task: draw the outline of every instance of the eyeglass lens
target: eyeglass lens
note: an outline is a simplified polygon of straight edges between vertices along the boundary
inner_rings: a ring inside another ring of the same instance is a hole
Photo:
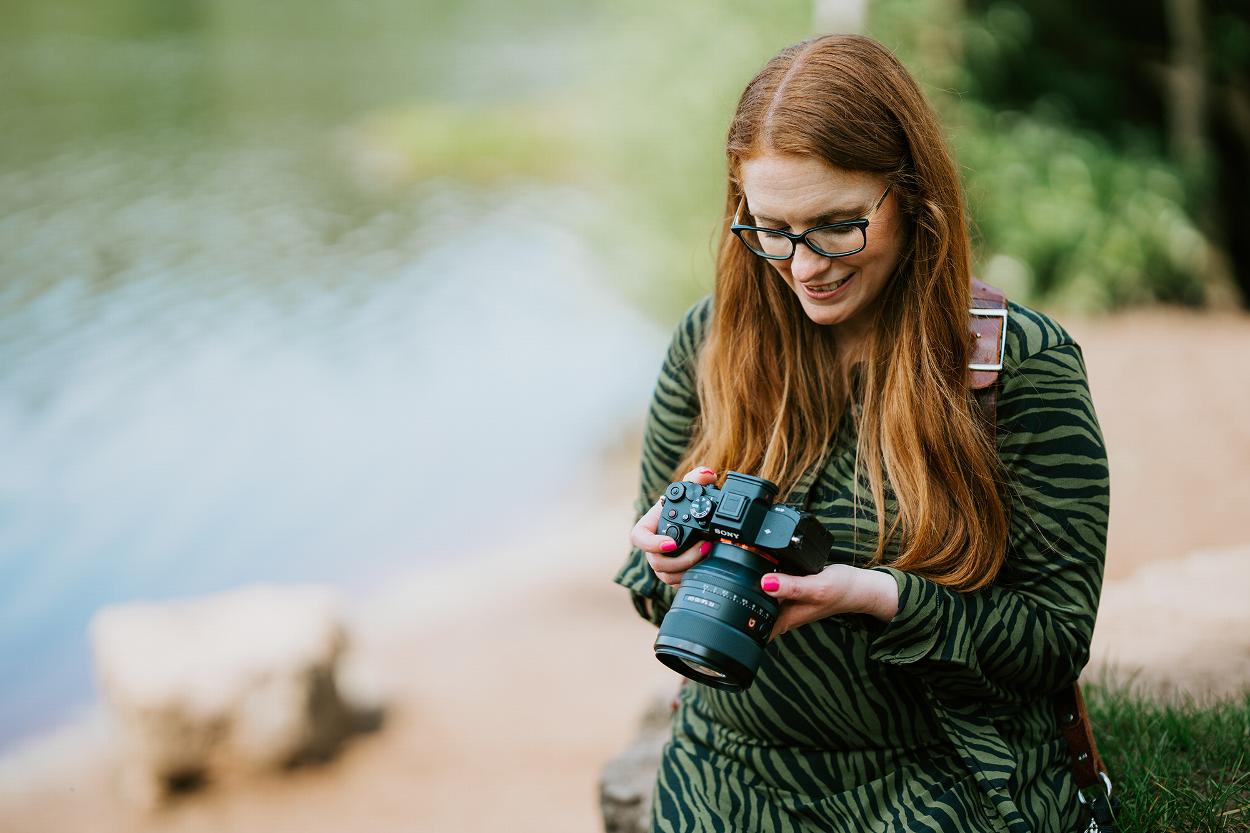
[[[835,227],[814,230],[808,233],[807,240],[824,255],[833,256],[848,254],[864,248],[866,241],[864,230],[857,226]],[[744,230],[741,236],[748,246],[759,254],[776,257],[788,257],[793,255],[796,242],[780,234],[774,234],[766,231]]]

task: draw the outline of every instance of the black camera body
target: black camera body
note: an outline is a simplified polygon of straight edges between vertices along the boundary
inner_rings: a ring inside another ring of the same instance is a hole
[[[685,481],[673,482],[665,489],[657,531],[677,541],[676,555],[698,541],[714,542],[708,557],[687,571],[660,628],[654,647],[658,660],[684,675],[714,687],[740,691],[751,686],[779,611],[779,603],[760,589],[760,578],[769,571],[805,575],[819,573],[830,560],[835,543],[833,537],[813,515],[773,502],[780,490],[772,481],[729,471],[722,489]]]
[[[677,541],[677,551],[682,551],[698,540],[724,540],[728,543],[756,548],[777,560],[776,570],[797,575],[817,574],[825,565],[833,545],[833,538],[814,516],[785,505],[772,503],[778,492],[778,487],[770,481],[730,471],[722,489],[686,481],[671,483],[665,491],[658,532]]]

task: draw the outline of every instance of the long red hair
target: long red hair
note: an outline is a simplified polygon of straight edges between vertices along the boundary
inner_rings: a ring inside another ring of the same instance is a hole
[[[822,36],[788,47],[768,62],[743,91],[726,140],[729,173],[724,228],[717,258],[713,319],[698,361],[700,413],[692,443],[677,471],[699,464],[753,473],[777,482],[788,497],[804,474],[825,459],[843,411],[853,396],[858,404],[857,479],[866,482],[879,524],[873,559],[881,563],[896,548],[891,565],[965,591],[989,584],[1003,564],[1008,533],[1001,464],[966,384],[969,358],[970,246],[959,180],[935,115],[907,70],[881,44],[860,36]],[[908,240],[896,270],[873,305],[874,318],[857,391],[853,393],[838,373],[836,329],[811,322],[791,289],[729,232],[730,221],[743,196],[738,174],[742,161],[763,151],[814,156],[837,168],[881,174],[887,179],[905,222]]]

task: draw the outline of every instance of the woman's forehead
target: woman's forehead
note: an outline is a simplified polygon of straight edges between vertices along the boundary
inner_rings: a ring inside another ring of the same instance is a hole
[[[802,222],[823,220],[838,215],[850,216],[867,211],[885,186],[885,178],[881,175],[838,168],[814,157],[793,155],[762,154],[743,161],[740,165],[740,180],[749,211],[753,216]]]

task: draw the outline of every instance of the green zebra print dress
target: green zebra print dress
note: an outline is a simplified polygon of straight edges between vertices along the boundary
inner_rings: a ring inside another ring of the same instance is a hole
[[[1044,314],[1011,303],[998,409],[998,450],[1014,485],[1007,567],[991,587],[964,594],[883,565],[898,582],[901,608],[889,624],[859,615],[837,615],[790,631],[769,646],[751,689],[731,693],[692,683],[683,688],[654,790],[652,822],[655,831],[854,831],[1012,831],[1076,831],[1079,810],[1066,747],[1057,729],[1049,695],[1075,680],[1087,659],[1102,577],[1109,500],[1106,454],[1087,385],[1081,350],[1064,330]],[[655,388],[644,435],[638,515],[658,500],[688,442],[698,408],[693,360],[710,319],[710,298],[694,305],[677,327]],[[870,507],[853,518],[855,424],[845,415],[811,493],[809,507],[842,542],[860,541],[861,555],[869,555],[876,530]],[[655,577],[640,550],[634,550],[614,580],[629,589],[639,613],[659,624],[674,591]]]

